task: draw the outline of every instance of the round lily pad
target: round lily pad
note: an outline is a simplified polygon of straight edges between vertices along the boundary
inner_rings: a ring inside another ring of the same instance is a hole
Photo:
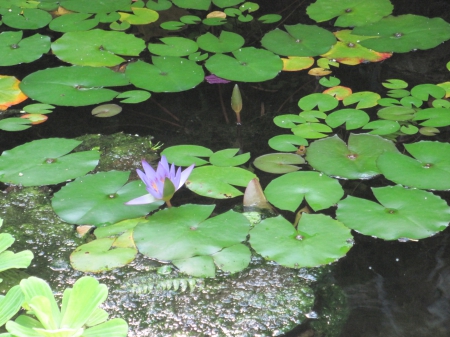
[[[411,90],[411,96],[415,97],[423,101],[427,101],[432,97],[438,99],[445,97],[446,93],[445,89],[439,86],[432,84],[421,84],[414,86]],[[449,28],[450,30],[450,25]]]
[[[337,17],[337,19],[334,25],[338,27],[352,27],[366,25],[370,23],[375,22],[392,13],[393,9],[393,6],[389,0],[366,1],[362,0],[341,0],[337,1],[331,0],[317,0],[317,1],[308,6],[306,11],[309,17],[317,22],[327,21]]]
[[[437,196],[429,192],[413,189],[406,189],[400,186],[386,186],[388,187],[372,188],[374,194],[379,203],[355,197],[349,196],[338,203],[337,218],[347,226],[363,234],[378,237],[386,240],[409,239],[420,239],[429,237],[446,228],[450,220],[450,208],[444,200]]]
[[[20,131],[25,130],[31,127],[31,121],[18,117],[14,117],[10,118],[5,118],[0,120],[0,130],[9,131]]]
[[[450,125],[450,108],[429,108],[427,109],[419,110],[414,117],[413,120],[423,121],[419,124],[423,126],[434,127],[441,127]]]
[[[200,48],[209,52],[218,53],[225,53],[234,51],[242,47],[245,42],[244,38],[240,35],[232,32],[228,32],[223,30],[218,37],[208,32],[202,35],[197,38],[197,43]]]
[[[164,209],[152,215],[147,222],[141,222],[134,228],[134,240],[140,252],[151,258],[164,261],[182,260],[194,257],[203,257],[212,262],[212,255],[222,251],[226,248],[234,246],[246,240],[250,226],[249,222],[242,214],[230,211],[208,219],[214,209],[213,205],[199,205],[189,204],[183,206]],[[225,251],[219,259],[227,259]],[[228,255],[233,259],[238,252]],[[247,265],[241,264],[242,269]],[[248,251],[247,260],[250,254]],[[238,267],[233,270],[237,271]]]
[[[99,67],[103,66],[110,67],[117,65],[125,61],[125,59],[117,55],[138,56],[141,51],[145,49],[145,42],[133,35],[114,31],[107,31],[99,29],[94,29],[87,31],[74,31],[65,33],[63,36],[52,43],[52,51],[58,58],[66,62],[77,65]]]
[[[23,31],[10,32],[4,32],[0,34],[0,66],[8,66],[23,63],[28,63],[38,59],[45,53],[49,51],[50,47],[50,37],[38,34],[22,39]]]
[[[154,10],[147,8],[134,7],[136,3],[131,8],[132,13],[124,12],[119,12],[120,16],[120,21],[133,25],[146,25],[154,22],[158,20],[159,14]]]
[[[256,177],[254,174],[247,170],[236,167],[221,167],[208,165],[207,166],[198,167],[193,170],[186,182],[187,187],[194,192],[200,195],[212,198],[221,199],[231,198],[242,195],[244,194],[234,186],[246,187],[251,180]]]
[[[378,38],[368,39],[360,42],[362,46],[381,52],[398,52],[403,53],[418,49],[430,49],[435,47],[450,38],[450,24],[440,18],[430,18],[411,14],[396,16],[390,16],[368,25],[357,27],[353,30],[353,34],[359,35],[374,36]]]
[[[354,109],[342,109],[334,111],[327,116],[325,121],[330,127],[335,128],[341,125],[345,124],[345,130],[352,130],[360,128],[367,124],[369,122],[370,118],[368,114],[362,110]]]
[[[369,179],[381,173],[376,164],[376,160],[382,153],[387,152],[399,153],[394,144],[394,143],[379,136],[364,134],[350,134],[348,142],[348,146],[337,135],[316,141],[310,144],[307,152],[306,159],[313,168],[328,175],[346,179]]]
[[[180,166],[189,166],[195,164],[196,167],[204,165],[208,163],[208,161],[200,158],[201,157],[210,157],[214,152],[205,147],[196,145],[178,145],[167,148],[160,153],[166,157],[168,162]]]
[[[298,225],[297,229],[283,217],[279,216],[265,219],[255,226],[250,233],[250,244],[255,251],[266,259],[274,261],[283,266],[292,268],[313,267],[333,262],[346,255],[352,246],[353,238],[349,229],[340,222],[322,214],[303,214]]]
[[[122,111],[122,107],[116,104],[104,104],[94,108],[91,112],[93,116],[98,117],[105,118],[114,116],[118,114]]]
[[[22,8],[11,6],[9,10],[2,13],[2,20],[3,24],[13,28],[20,29],[33,29],[33,30],[45,27],[49,23],[51,22],[52,18],[51,14],[46,11],[40,9],[32,8]]]
[[[67,13],[69,14],[62,15],[52,20],[49,25],[49,28],[54,31],[61,32],[65,33],[71,31],[84,31],[89,30],[97,26],[99,22],[98,18],[91,15],[93,14],[81,13]]]
[[[277,54],[285,56],[317,56],[328,52],[336,42],[335,36],[329,31],[317,26],[309,25],[298,24],[294,25],[285,25],[287,32],[277,29],[269,32],[264,35],[260,43],[267,49]]]
[[[336,179],[333,179],[322,173],[310,171],[306,172],[302,171],[300,172],[293,172],[285,174],[271,181],[266,188],[264,192],[270,203],[279,208],[285,210],[289,210],[293,212],[297,209],[305,198],[311,208],[316,211],[328,208],[339,201],[342,197],[344,193],[342,187]]]
[[[121,103],[130,103],[134,104],[135,103],[139,103],[143,102],[147,100],[151,97],[151,93],[147,91],[141,90],[131,90],[124,92],[116,96],[116,98],[121,99]]]
[[[310,94],[301,98],[298,102],[298,106],[303,110],[311,110],[317,107],[321,111],[328,111],[336,108],[339,103],[337,99],[330,95],[325,94],[321,93],[313,93],[315,94]]]
[[[278,56],[269,51],[252,47],[245,47],[232,52],[234,57],[221,54],[215,54],[206,61],[205,66],[209,71],[219,77],[229,80],[247,82],[262,82],[276,77],[283,67],[283,62]]]
[[[111,171],[107,172],[101,172],[81,177],[68,184],[55,194],[52,203],[53,208],[57,215],[67,222],[74,224],[87,224],[97,226],[111,225],[121,220],[133,218],[145,215],[159,207],[163,202],[158,201],[151,204],[139,205],[125,205],[125,203],[133,199],[148,193],[145,188],[145,185],[140,181],[133,181],[125,185],[129,176],[130,172]]]
[[[130,10],[130,0],[104,0],[100,1],[82,0],[63,0],[59,2],[62,7],[69,10],[74,12],[85,13],[109,13],[114,12],[120,10]]]
[[[299,136],[288,134],[283,135],[278,135],[271,138],[268,142],[269,146],[273,149],[277,151],[286,152],[292,152],[297,151],[299,146],[307,146],[309,141]]]
[[[381,97],[380,95],[374,92],[368,91],[364,91],[362,92],[356,92],[345,98],[344,97],[343,104],[346,106],[351,105],[357,103],[356,108],[357,109],[362,109],[369,108],[375,106],[376,106],[378,101]]]
[[[294,127],[290,130],[294,133],[294,135],[302,137],[308,139],[313,139],[322,138],[327,136],[328,135],[324,133],[329,133],[333,131],[330,127],[324,124],[318,123],[304,123],[306,124],[301,124]]]
[[[386,178],[404,186],[414,187],[422,189],[443,190],[450,190],[450,144],[430,141],[423,141],[410,144],[405,144],[405,148],[414,158],[398,153],[385,153],[378,158],[377,165]]]
[[[211,155],[210,160],[210,164],[217,166],[229,167],[242,165],[246,163],[250,158],[250,153],[246,153],[240,154],[236,156],[239,150],[237,147],[233,149],[226,149],[218,151]]]
[[[198,50],[198,46],[197,43],[189,39],[181,37],[168,37],[159,39],[164,43],[160,44],[148,44],[148,48],[150,52],[157,55],[166,56],[178,56],[178,57],[190,55]]]
[[[0,181],[25,186],[35,186],[57,184],[83,175],[92,170],[97,166],[100,154],[96,151],[85,151],[68,154],[82,142],[76,140],[60,138],[49,138],[34,141],[18,146],[8,151],[4,151],[0,158]]]
[[[300,155],[287,153],[271,153],[273,154],[268,154],[258,157],[254,160],[253,165],[260,170],[271,173],[280,174],[297,171],[301,168],[296,165],[305,163],[305,160]]]
[[[377,113],[378,117],[388,120],[400,121],[404,121],[411,120],[414,116],[416,112],[416,110],[409,107],[401,106],[393,106],[391,107],[386,107],[382,109],[380,109]]]
[[[362,127],[362,129],[367,130],[373,130],[369,132],[369,133],[373,135],[387,135],[392,134],[396,132],[400,129],[400,125],[397,121],[387,120],[376,120],[366,124],[366,125]]]
[[[124,74],[116,72],[106,68],[99,68],[74,66],[75,67],[65,67],[49,68],[35,72],[25,77],[20,84],[20,88],[25,94],[31,98],[44,103],[65,106],[80,106],[96,104],[112,100],[117,95],[116,91],[104,88],[110,86],[124,86],[129,84]]]
[[[276,125],[282,128],[290,128],[288,129],[295,127],[299,123],[304,123],[307,121],[303,118],[298,115],[290,114],[286,114],[284,115],[280,115],[275,117],[273,121],[274,121],[275,125]]]
[[[204,81],[204,72],[201,66],[192,61],[177,57],[166,56],[156,57],[152,57],[153,64],[139,61],[129,64],[126,69],[126,75],[135,86],[154,92],[178,92],[191,89]]]

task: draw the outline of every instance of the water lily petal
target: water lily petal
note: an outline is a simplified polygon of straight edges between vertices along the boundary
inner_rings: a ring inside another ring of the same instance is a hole
[[[181,175],[178,188],[177,189],[181,187],[186,181],[191,173],[195,166],[195,164],[192,164],[192,165],[185,169],[181,174]]]
[[[142,196],[131,200],[125,203],[127,205],[134,205],[147,204],[152,203],[158,200],[157,198],[150,194],[147,194]]]
[[[153,169],[149,163],[144,160],[142,160],[142,165],[144,169],[146,177],[147,176],[150,182],[152,180],[155,178],[156,174],[155,170]]]

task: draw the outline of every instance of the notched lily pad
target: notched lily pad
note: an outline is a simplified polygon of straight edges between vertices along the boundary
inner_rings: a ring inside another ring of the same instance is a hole
[[[444,200],[437,196],[429,192],[413,189],[406,189],[400,186],[386,186],[388,187],[372,188],[374,194],[379,203],[355,197],[349,196],[338,203],[337,218],[347,226],[363,234],[378,237],[386,240],[409,239],[420,239],[429,237],[446,228],[450,220],[450,208]]]
[[[202,146],[194,145],[177,145],[164,149],[160,154],[165,156],[170,164],[174,164],[178,166],[189,166],[193,164],[197,167],[207,164],[209,161],[201,158],[210,157],[214,152],[208,148]]]
[[[10,32],[4,32],[0,34],[0,66],[9,66],[24,63],[29,63],[38,59],[45,53],[49,52],[50,46],[50,37],[39,34],[33,35],[26,38],[22,39],[23,31]]]
[[[254,160],[253,165],[260,170],[271,173],[280,174],[297,171],[301,168],[295,165],[304,164],[305,160],[300,155],[287,153],[273,153],[264,155],[258,157]]]
[[[244,38],[240,35],[232,32],[228,32],[223,30],[218,37],[208,32],[203,35],[199,36],[197,39],[198,46],[202,49],[214,53],[225,53],[234,51],[242,47],[245,42]]]

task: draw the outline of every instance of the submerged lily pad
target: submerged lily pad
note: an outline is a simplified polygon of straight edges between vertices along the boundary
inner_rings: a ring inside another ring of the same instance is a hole
[[[105,118],[114,116],[118,114],[122,111],[122,107],[116,104],[106,104],[95,107],[91,112],[93,116],[98,117]]]
[[[326,53],[336,42],[335,36],[329,31],[317,26],[309,25],[297,24],[295,25],[285,25],[287,32],[277,29],[269,32],[262,38],[261,43],[265,48],[277,54],[285,56],[317,56]]]
[[[250,252],[247,247],[246,253],[242,254],[241,250],[246,248],[238,249],[227,255],[224,249],[237,245],[246,240],[250,227],[250,223],[242,214],[230,211],[208,219],[214,209],[213,205],[199,205],[189,204],[178,207],[174,207],[162,210],[152,215],[147,222],[141,222],[134,228],[134,240],[140,252],[151,258],[164,261],[172,261],[186,272],[199,277],[213,277],[215,273],[213,268],[211,276],[211,267],[214,261],[219,269],[223,263],[226,267],[237,256],[249,262]],[[244,263],[238,268],[233,268],[233,273],[242,269],[248,264]],[[220,252],[224,252],[215,261],[213,255]],[[185,260],[196,257],[201,260],[187,262]],[[201,268],[206,264],[210,268]]]
[[[221,54],[215,54],[206,61],[205,66],[212,74],[225,79],[234,81],[251,82],[262,82],[276,77],[283,67],[283,62],[278,56],[269,51],[252,47],[245,47],[232,52],[234,57]]]
[[[21,82],[20,87],[25,94],[31,98],[44,103],[65,106],[80,106],[96,104],[112,100],[119,93],[104,87],[113,86],[124,86],[129,84],[124,74],[115,72],[107,68],[87,67],[74,66],[72,67],[65,67],[49,68],[35,72],[25,77]]]
[[[316,211],[328,208],[339,201],[342,197],[344,193],[342,187],[336,179],[333,179],[322,173],[310,171],[306,172],[293,172],[285,174],[271,181],[266,188],[264,192],[268,200],[275,206],[284,210],[289,210],[293,212],[297,209],[305,198],[311,208]]]
[[[250,232],[250,244],[255,251],[266,259],[274,261],[283,266],[292,268],[313,267],[334,262],[347,254],[352,246],[352,236],[349,229],[340,222],[322,214],[303,214],[299,222],[297,230],[294,226],[281,216],[265,219],[255,226]]]
[[[23,31],[10,32],[2,32],[0,35],[0,66],[8,66],[23,63],[28,63],[38,59],[45,53],[49,51],[50,47],[50,37],[38,34],[22,39]]]
[[[139,61],[129,64],[126,69],[126,75],[135,86],[154,92],[178,92],[191,89],[204,81],[204,72],[201,66],[192,61],[177,57],[166,56],[156,57],[152,57],[153,64]]]
[[[97,151],[85,151],[68,154],[82,142],[76,140],[60,138],[49,138],[34,141],[18,146],[8,151],[4,151],[0,158],[0,181],[13,184],[27,186],[35,186],[56,184],[81,176],[94,169],[98,163],[100,155]]]
[[[350,134],[348,142],[348,146],[337,135],[316,141],[310,144],[307,152],[306,159],[313,168],[328,175],[348,179],[369,179],[381,173],[376,164],[377,159],[383,152],[390,152],[399,153],[393,142],[375,135],[361,134]]]
[[[398,153],[385,153],[378,158],[377,165],[386,178],[402,185],[423,189],[442,190],[450,190],[450,144],[430,141],[422,141],[417,143],[405,144],[405,148],[414,158]]]
[[[433,48],[450,38],[450,24],[440,18],[429,18],[416,15],[409,14],[396,17],[392,16],[384,18],[375,23],[355,28],[352,34],[359,35],[372,36],[377,38],[361,41],[361,45],[367,48],[375,50],[379,52],[396,52],[403,53],[418,49],[424,50]]]
[[[406,189],[400,186],[386,186],[388,187],[372,188],[373,193],[380,204],[368,200],[350,196],[338,203],[337,218],[347,226],[363,234],[378,237],[386,240],[409,239],[420,239],[429,237],[446,228],[450,220],[450,208],[444,200],[437,196],[429,192],[413,189]]]
[[[68,184],[55,194],[52,203],[53,208],[58,216],[68,223],[77,224],[87,224],[97,226],[111,225],[121,220],[126,219],[134,218],[145,215],[159,207],[163,203],[160,201],[143,205],[125,205],[125,203],[133,199],[148,193],[145,188],[145,185],[140,181],[133,181],[125,185],[129,176],[130,172],[111,171],[107,172],[101,172],[81,177]]]
[[[294,165],[303,164],[306,162],[300,155],[288,153],[272,153],[257,157],[252,164],[258,169],[266,172],[279,174],[297,171],[300,167]],[[297,137],[296,135],[292,137]],[[306,144],[308,142],[305,140]]]

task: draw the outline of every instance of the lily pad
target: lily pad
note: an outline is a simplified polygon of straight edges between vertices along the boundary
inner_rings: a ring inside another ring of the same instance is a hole
[[[197,51],[198,47],[197,43],[189,39],[181,37],[167,37],[159,39],[164,43],[162,44],[148,44],[149,51],[153,54],[164,56],[176,56],[180,57],[189,55]]]
[[[25,8],[11,7],[8,11],[4,12],[2,16],[2,20],[3,24],[13,28],[20,29],[33,29],[33,30],[45,27],[48,24],[52,21],[52,16],[46,11],[40,9],[32,8]]]
[[[390,89],[404,89],[408,87],[408,83],[403,80],[397,79],[389,79],[385,81],[387,82],[383,82],[382,85],[387,88]]]
[[[327,137],[327,133],[329,133],[333,131],[330,127],[324,124],[320,123],[304,123],[306,124],[301,124],[294,127],[290,130],[294,133],[294,135],[302,137],[306,139],[315,139],[320,138]]]
[[[406,189],[400,186],[386,186],[388,187],[372,188],[373,193],[380,204],[368,200],[350,196],[338,203],[337,218],[347,226],[363,234],[378,237],[386,240],[409,239],[420,239],[429,237],[446,228],[450,220],[450,208],[444,200],[437,196],[429,192],[412,189]]]
[[[20,131],[25,130],[31,127],[31,121],[23,119],[19,117],[13,117],[11,118],[7,118],[0,120],[0,130],[7,131]]]
[[[181,8],[190,9],[204,10],[208,10],[211,4],[211,0],[172,0],[173,3],[177,6]]]
[[[63,36],[52,43],[52,51],[58,58],[64,61],[75,65],[99,67],[111,67],[127,61],[118,55],[137,56],[145,49],[145,42],[133,35],[114,31],[106,31],[99,29],[94,29],[87,31],[74,31],[65,33]]]
[[[317,26],[311,25],[295,24],[297,25],[285,25],[286,31],[276,29],[265,34],[261,41],[263,47],[277,54],[285,56],[317,56],[325,53],[330,50],[332,46],[336,43],[336,37],[329,31]]]
[[[0,111],[8,109],[10,106],[18,104],[22,102],[28,98],[21,90],[19,86],[21,82],[16,78],[14,76],[10,76],[0,75]]]
[[[333,179],[322,173],[310,171],[306,172],[293,172],[285,174],[271,181],[266,188],[264,192],[270,203],[279,208],[284,210],[295,211],[305,199],[310,207],[315,211],[329,208],[340,200],[344,194],[342,187],[336,179]]]
[[[174,207],[162,210],[152,215],[148,221],[137,225],[134,230],[134,240],[140,252],[151,258],[163,261],[183,260],[195,257],[202,257],[203,263],[210,264],[214,260],[213,255],[222,252],[221,256],[217,257],[217,267],[224,265],[229,269],[232,262],[228,259],[234,259],[238,256],[245,261],[249,260],[250,252],[242,254],[242,248],[238,248],[238,251],[224,251],[225,248],[232,247],[246,240],[250,227],[250,223],[242,214],[230,211],[208,219],[214,209],[213,205],[199,205],[189,204],[178,207]],[[238,271],[246,267],[243,262],[238,269],[234,264],[233,272]],[[203,275],[195,274],[195,276],[211,276],[209,272]],[[175,262],[178,267],[181,261]]]
[[[154,10],[146,8],[133,7],[137,5],[133,5],[131,8],[132,13],[124,12],[118,12],[120,15],[120,21],[128,23],[132,25],[146,25],[154,22],[158,20],[159,14]]]
[[[151,93],[147,91],[141,90],[131,90],[124,92],[116,96],[117,99],[123,99],[119,102],[123,103],[127,103],[132,104],[139,103],[143,102],[147,100],[151,97]]]
[[[200,48],[206,51],[214,53],[225,53],[234,51],[242,47],[245,42],[244,38],[240,35],[232,32],[229,32],[222,30],[219,37],[217,37],[212,34],[208,32],[202,35],[197,38],[197,43]]]
[[[324,94],[326,94],[330,95],[334,97],[338,100],[340,101],[344,99],[352,94],[352,89],[348,87],[342,86],[336,86],[332,87],[323,91]]]
[[[170,164],[174,164],[178,166],[189,166],[193,164],[197,167],[206,164],[210,162],[199,157],[210,157],[214,152],[205,147],[196,145],[178,145],[167,148],[161,152],[161,156],[162,155],[166,156],[167,160]]]
[[[443,190],[450,190],[450,144],[430,141],[423,141],[410,144],[405,144],[405,148],[414,158],[398,153],[386,153],[380,156],[377,161],[377,165],[386,178],[404,186],[414,187],[422,189]]]
[[[313,93],[315,94],[310,94],[301,98],[298,102],[298,106],[303,110],[311,110],[317,107],[321,111],[328,111],[336,108],[339,103],[337,99],[331,95],[320,93]]]
[[[122,107],[116,104],[104,104],[94,108],[91,112],[93,116],[98,117],[105,118],[114,116],[118,114],[122,111]]]
[[[194,169],[186,182],[187,187],[194,192],[200,195],[212,198],[221,199],[231,198],[243,195],[243,193],[233,186],[246,187],[251,180],[256,177],[253,173],[244,169],[236,167],[220,167],[208,165],[209,166],[198,167]]]
[[[277,151],[286,152],[292,152],[297,151],[299,146],[307,146],[309,141],[299,136],[288,134],[283,135],[278,135],[271,138],[268,142],[269,146],[273,149]]]
[[[417,112],[413,119],[414,120],[426,120],[419,124],[423,126],[434,127],[442,127],[450,125],[450,108],[427,108],[429,109],[424,109]]]
[[[387,135],[392,134],[396,132],[400,129],[400,125],[397,121],[387,120],[376,120],[366,124],[366,125],[362,127],[362,129],[367,130],[373,130],[369,132],[369,133],[373,135]]]
[[[281,115],[277,116],[273,119],[274,123],[279,127],[284,128],[288,128],[290,129],[296,126],[298,125],[296,124],[306,123],[306,119],[298,115],[290,114],[284,114],[286,115]]]
[[[217,166],[229,167],[242,165],[247,162],[250,158],[250,153],[245,153],[235,156],[239,151],[238,147],[233,149],[226,149],[218,151],[211,155],[210,160],[210,164]]]
[[[439,86],[432,84],[422,84],[414,86],[411,90],[411,95],[414,97],[418,98],[423,101],[427,101],[432,97],[438,99],[445,97],[446,93],[445,89]]]
[[[397,121],[404,121],[411,120],[414,116],[416,112],[416,110],[409,107],[401,106],[400,107],[396,106],[391,106],[393,107],[388,107],[381,109],[377,112],[378,117],[382,118],[383,119]]]
[[[308,6],[306,11],[309,17],[317,22],[327,21],[337,17],[337,19],[334,25],[338,27],[350,27],[361,26],[378,21],[393,12],[393,6],[389,0],[377,0],[373,1],[357,0],[341,0],[337,1],[331,0],[317,0],[317,1]]]
[[[381,173],[376,164],[376,160],[382,153],[387,152],[399,153],[394,144],[394,143],[379,136],[364,134],[351,134],[348,141],[348,146],[337,135],[327,138],[315,141],[308,147],[306,159],[313,168],[328,175],[348,179],[369,179]]]
[[[361,41],[361,45],[367,48],[375,50],[379,52],[392,52],[403,53],[418,49],[424,50],[433,48],[450,38],[450,24],[440,18],[431,18],[409,14],[397,16],[390,16],[382,19],[377,22],[363,26],[357,27],[353,30],[353,34],[358,35],[374,36],[375,38]]]
[[[55,108],[53,105],[37,103],[33,103],[35,104],[29,104],[22,108],[22,110],[26,112],[31,113],[47,114],[51,113],[54,108]]]
[[[114,12],[120,10],[130,10],[130,0],[104,0],[100,1],[82,0],[60,0],[60,6],[64,7],[64,8],[74,12],[85,13],[109,13]]]
[[[119,93],[104,87],[113,86],[124,86],[129,84],[124,74],[115,72],[106,68],[99,68],[74,66],[75,67],[65,67],[49,68],[35,72],[25,77],[20,84],[20,88],[25,94],[31,98],[44,103],[65,106],[80,106],[96,104],[104,102],[110,101]]]
[[[153,64],[139,61],[129,64],[126,69],[126,75],[135,86],[154,92],[178,92],[191,89],[204,81],[204,72],[201,66],[192,61],[177,57],[163,56],[159,57],[155,56],[152,59]]]
[[[141,181],[133,181],[125,185],[129,176],[130,172],[110,171],[108,172],[102,172],[81,177],[68,184],[55,194],[52,203],[53,208],[57,215],[67,222],[74,224],[87,224],[97,226],[111,225],[121,220],[133,218],[145,215],[159,207],[163,203],[159,201],[150,204],[129,206],[124,203],[147,193],[145,186]]]
[[[50,37],[38,34],[22,39],[23,31],[10,32],[4,32],[0,34],[0,66],[9,66],[24,63],[28,63],[39,59],[43,54],[48,52],[50,48]]]
[[[296,154],[278,153],[272,153],[258,157],[254,160],[253,165],[260,170],[271,173],[280,174],[297,171],[301,168],[294,165],[304,164],[305,160],[301,156]]]
[[[352,130],[360,128],[367,124],[369,122],[370,118],[368,114],[362,110],[354,109],[342,109],[334,111],[327,116],[325,121],[330,127],[335,128],[341,125],[345,124],[345,130]]]
[[[357,103],[356,108],[357,109],[362,109],[369,108],[375,106],[376,106],[378,101],[381,97],[380,95],[374,92],[366,91],[362,92],[358,92],[354,93],[347,97],[343,100],[343,104],[346,106],[351,105]]]
[[[63,33],[73,31],[86,31],[96,27],[99,23],[99,19],[91,14],[83,13],[69,13],[64,15],[57,17],[50,22],[49,27],[52,31],[63,32]]]
[[[327,87],[332,87],[337,86],[339,85],[341,81],[337,78],[332,76],[328,77],[324,77],[320,78],[319,82],[322,86]]]
[[[311,67],[314,63],[314,59],[311,57],[304,57],[290,56],[287,58],[282,58],[283,64],[283,71],[297,71],[306,69]]]
[[[34,141],[18,146],[8,151],[4,151],[0,157],[0,181],[17,185],[30,186],[50,185],[60,183],[81,176],[94,169],[98,163],[100,154],[96,151],[85,151],[68,154],[82,142],[76,140],[60,138],[49,138]]]

